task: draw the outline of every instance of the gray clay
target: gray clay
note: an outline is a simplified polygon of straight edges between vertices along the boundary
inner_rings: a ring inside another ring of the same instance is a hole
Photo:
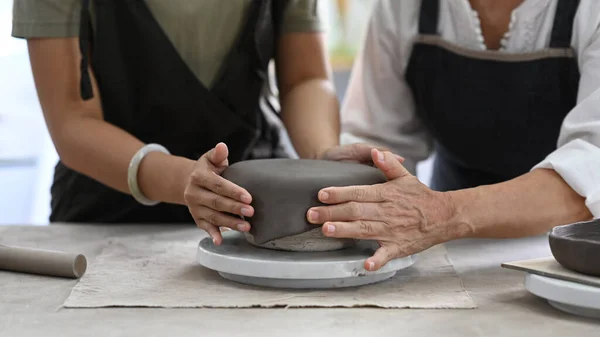
[[[277,250],[299,252],[314,252],[331,251],[343,249],[351,247],[355,245],[356,241],[352,239],[343,239],[329,238],[323,235],[320,227],[319,227],[307,232],[274,240],[261,244],[256,243],[251,233],[245,233],[245,239],[251,244],[263,248],[267,248]]]
[[[370,166],[352,163],[316,160],[284,159],[267,159],[265,160],[249,160],[236,163],[227,168],[223,173],[223,177],[246,189],[253,197],[252,205],[255,210],[254,216],[248,220],[252,226],[248,239],[256,245],[285,250],[294,250],[303,243],[298,243],[298,237],[290,240],[274,241],[275,240],[290,237],[318,229],[309,235],[317,235],[306,239],[317,243],[312,249],[321,250],[331,250],[340,249],[345,246],[352,245],[352,241],[344,240],[332,240],[320,235],[320,228],[308,222],[305,215],[310,207],[322,205],[318,200],[317,195],[322,188],[336,186],[371,185],[385,182],[386,178],[378,169]],[[326,249],[327,244],[332,249]]]

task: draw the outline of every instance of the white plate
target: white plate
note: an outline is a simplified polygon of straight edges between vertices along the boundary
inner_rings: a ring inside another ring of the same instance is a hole
[[[600,318],[600,288],[581,284],[542,276],[533,274],[527,274],[525,278],[525,288],[532,293],[540,297],[547,299],[552,306],[558,309],[575,315],[593,318]]]
[[[215,246],[209,238],[205,238],[198,244],[197,261],[200,265],[216,271],[223,277],[230,280],[242,283],[260,286],[283,288],[309,288],[313,289],[358,286],[379,282],[394,276],[397,271],[412,266],[415,261],[415,257],[411,256],[391,261],[378,271],[369,272],[364,269],[364,261],[372,255],[377,246],[375,242],[361,241],[355,247],[331,252],[292,252],[280,251],[256,247],[247,243],[242,234],[235,231],[222,232],[224,241],[220,246]]]

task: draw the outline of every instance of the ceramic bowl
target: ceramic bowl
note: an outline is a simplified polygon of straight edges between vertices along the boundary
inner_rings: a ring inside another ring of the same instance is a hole
[[[592,221],[582,222],[560,226],[553,228],[549,236],[549,242],[552,253],[556,260],[564,267],[573,271],[592,276],[600,276],[600,218]]]

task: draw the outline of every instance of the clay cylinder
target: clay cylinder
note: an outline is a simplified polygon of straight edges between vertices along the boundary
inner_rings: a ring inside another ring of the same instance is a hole
[[[0,270],[10,271],[51,276],[70,278],[80,278],[85,273],[87,266],[87,261],[84,255],[78,254],[72,254],[64,252],[31,248],[4,246],[0,245]]]

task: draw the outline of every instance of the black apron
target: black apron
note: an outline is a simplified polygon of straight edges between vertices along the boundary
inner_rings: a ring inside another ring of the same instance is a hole
[[[559,0],[549,48],[538,52],[515,54],[492,51],[475,51],[454,45],[442,39],[438,33],[439,0],[422,0],[418,33],[406,72],[406,79],[413,93],[417,114],[435,140],[436,157],[434,162],[431,185],[434,190],[448,191],[502,182],[526,173],[555,149],[563,120],[576,103],[580,75],[574,52],[570,46],[574,17],[580,1],[572,0]]]
[[[288,157],[279,141],[280,130],[264,117],[269,113],[259,101],[265,91],[268,63],[274,57],[281,21],[288,1],[252,0],[246,15],[246,20],[212,87],[206,88],[187,66],[155,19],[143,0],[94,0],[94,21],[92,26],[88,0],[83,0],[80,31],[81,67],[81,95],[84,100],[93,97],[88,70],[88,61],[93,70],[98,84],[105,121],[125,130],[146,143],[158,143],[164,146],[174,155],[196,160],[219,142],[224,142],[229,146],[229,163],[254,158]],[[59,162],[56,168],[52,190],[52,210],[50,221],[56,222],[135,223],[161,223],[194,222],[186,206],[162,204],[151,207],[141,205],[129,195],[119,192],[68,168]]]

